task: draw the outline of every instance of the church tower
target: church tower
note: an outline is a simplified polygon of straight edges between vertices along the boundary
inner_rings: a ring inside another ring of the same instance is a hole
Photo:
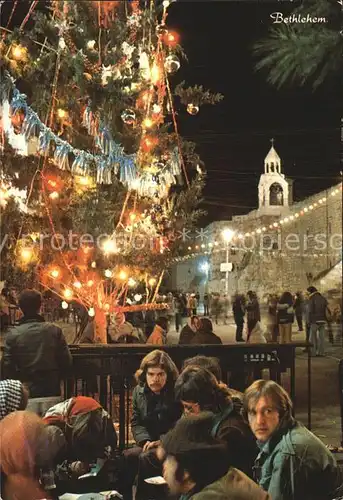
[[[281,164],[281,160],[278,154],[274,148],[274,139],[271,139],[272,145],[264,161],[264,173],[261,175],[258,188],[259,203],[259,207],[258,211],[260,215],[281,215],[287,212],[291,203],[292,205],[291,190],[289,184],[282,172]]]

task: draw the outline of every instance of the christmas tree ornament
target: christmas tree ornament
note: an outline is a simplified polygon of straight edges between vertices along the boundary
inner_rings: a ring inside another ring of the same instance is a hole
[[[96,42],[95,40],[89,40],[87,43],[87,48],[90,50],[94,50]]]
[[[199,106],[192,103],[189,103],[187,106],[187,112],[191,115],[196,115],[199,111]]]
[[[127,125],[132,125],[136,123],[136,114],[134,110],[132,109],[124,109],[126,110],[122,111],[121,116],[122,121]]]
[[[165,45],[166,45],[169,47],[176,47],[177,44],[178,46],[180,36],[179,35],[177,32],[173,31],[168,31],[163,37],[163,41]]]
[[[19,45],[13,45],[13,46],[11,50],[11,54],[14,59],[18,61],[23,61],[27,60],[27,48],[22,46],[23,45],[17,44]]]
[[[62,51],[63,50],[66,48],[66,43],[64,37],[61,37],[59,40],[59,47]]]
[[[161,25],[157,25],[156,30],[156,34],[158,38],[162,39],[168,34],[168,30],[165,24],[159,24]]]
[[[171,74],[176,72],[180,67],[180,61],[178,57],[174,54],[167,56],[167,58],[165,60],[165,70],[169,73]]]

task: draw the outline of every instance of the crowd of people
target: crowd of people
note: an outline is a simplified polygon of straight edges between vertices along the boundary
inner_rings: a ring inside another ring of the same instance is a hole
[[[284,389],[272,380],[256,380],[243,394],[232,389],[222,382],[221,368],[217,358],[198,356],[186,360],[180,373],[168,353],[154,349],[144,357],[135,375],[137,384],[133,392],[131,427],[135,445],[116,457],[118,473],[117,490],[125,500],[161,500],[168,497],[193,500],[260,500],[331,500],[343,494],[342,475],[334,457],[319,439],[294,418],[292,401]],[[7,379],[0,382],[1,493],[3,500],[40,500],[56,498],[56,485],[61,477],[79,477],[91,470],[92,464],[114,459],[117,442],[115,427],[108,413],[93,398],[78,396],[58,403],[40,415],[26,409],[30,398],[29,388],[17,380]],[[164,477],[156,484],[150,479]]]

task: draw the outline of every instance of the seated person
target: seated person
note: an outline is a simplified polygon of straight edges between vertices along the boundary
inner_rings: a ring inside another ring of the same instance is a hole
[[[149,485],[144,483],[144,479],[152,476],[161,475],[161,465],[156,457],[156,450],[160,443],[161,436],[171,429],[182,413],[181,405],[175,402],[174,393],[174,384],[179,372],[174,363],[166,353],[159,350],[154,350],[145,356],[136,375],[138,384],[133,392],[131,429],[137,446],[124,452],[124,465],[122,491],[125,500],[132,497],[132,486],[138,472],[136,499],[149,498]]]
[[[105,458],[110,452],[115,450],[117,445],[117,437],[113,422],[110,416],[101,406],[97,401],[91,398],[82,396],[77,396],[56,405],[48,410],[42,420],[48,427],[49,442],[53,444],[56,451],[54,461],[55,465],[60,464],[65,461],[72,462],[80,461],[79,468],[80,475],[89,471],[89,464],[101,458]],[[77,475],[74,464],[71,468]],[[107,451],[108,446],[112,449]]]
[[[2,474],[1,489],[1,498],[4,500],[35,500],[52,499],[48,492],[44,490],[40,481],[39,470],[50,467],[52,457],[49,455],[54,452],[46,444],[45,426],[41,419],[33,413],[25,411],[18,411],[10,414],[0,421],[1,465]]]
[[[12,412],[21,410],[25,410],[28,400],[29,395],[27,390],[19,380],[13,380],[10,379],[6,380],[0,381],[0,421],[5,417]]]
[[[191,358],[184,360],[183,364],[182,371],[186,369],[189,366],[193,366],[202,368],[206,369],[214,375],[219,384],[224,386],[228,391],[231,396],[242,400],[244,394],[230,387],[222,381],[222,372],[219,360],[219,358],[202,355],[198,355]]]
[[[271,496],[273,500],[330,500],[343,494],[342,480],[334,457],[322,442],[306,428],[294,419],[292,415],[293,406],[290,397],[283,388],[273,381],[269,380],[257,380],[245,391],[243,403],[244,407],[244,413],[256,438],[260,452],[256,459],[254,470],[258,473],[257,481]]]
[[[223,384],[219,384],[214,376],[207,369],[189,366],[180,374],[175,385],[175,396],[183,405],[185,414],[199,414],[204,411],[211,411],[215,416],[214,424],[212,430],[213,437],[217,438],[225,442],[227,446],[227,463],[241,470],[252,477],[252,469],[257,453],[257,449],[251,431],[241,415],[242,403],[240,399],[231,395],[229,389]]]
[[[222,379],[222,372],[219,360],[219,358],[202,355],[198,355],[191,358],[187,358],[183,363],[182,371],[189,366],[194,366],[207,369],[209,371],[214,375],[219,383]]]
[[[165,317],[161,317],[156,320],[156,322],[155,326],[149,337],[147,338],[146,343],[148,344],[161,345],[165,345],[166,343],[166,339],[168,331],[168,319]]]
[[[206,412],[198,416],[190,416],[179,420],[176,425],[162,440],[162,445],[158,450],[158,455],[163,462],[163,475],[172,494],[188,500],[271,500],[271,497],[243,473],[227,464],[225,445],[215,438],[212,433],[213,423],[213,417],[211,413]]]
[[[198,316],[194,315],[190,317],[190,324],[186,324],[182,329],[180,333],[179,342],[177,343],[182,344],[190,344],[192,339],[199,328],[200,321]]]
[[[222,344],[222,340],[218,336],[214,334],[213,330],[213,326],[211,320],[207,318],[200,318],[199,325],[198,329],[192,339],[190,340],[190,344]]]

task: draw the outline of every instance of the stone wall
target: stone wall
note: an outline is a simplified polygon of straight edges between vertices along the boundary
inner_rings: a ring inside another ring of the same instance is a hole
[[[230,295],[236,291],[245,292],[250,289],[255,290],[261,297],[267,293],[274,292],[304,290],[312,283],[324,290],[329,285],[325,280],[326,275],[342,260],[342,185],[340,184],[291,205],[288,213],[280,217],[266,216],[260,217],[257,210],[243,216],[234,217],[232,221],[221,221],[210,224],[207,229],[208,241],[211,245],[211,253],[208,257],[210,265],[207,290],[225,293],[226,275],[220,271],[220,264],[227,261],[227,248],[222,237],[223,230],[228,227],[234,231],[234,236],[229,246],[228,259],[233,265],[233,271],[229,273],[228,279]],[[178,275],[177,282],[188,282],[182,270],[183,262],[174,266],[179,269],[172,274]],[[190,259],[185,263],[190,269]],[[337,277],[337,288],[341,286]]]

